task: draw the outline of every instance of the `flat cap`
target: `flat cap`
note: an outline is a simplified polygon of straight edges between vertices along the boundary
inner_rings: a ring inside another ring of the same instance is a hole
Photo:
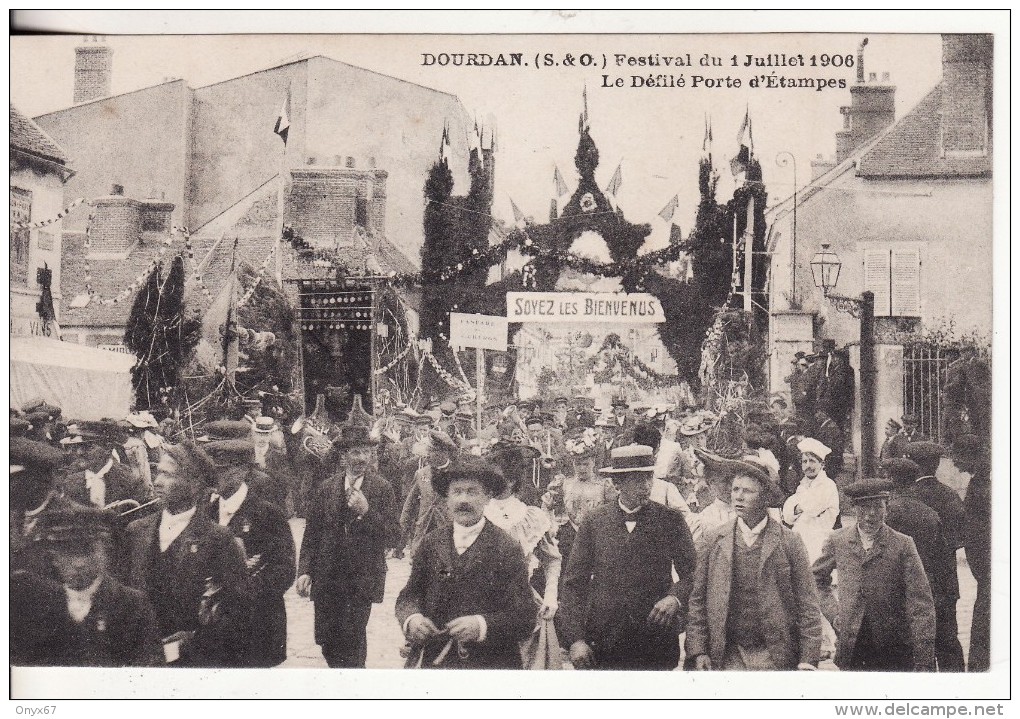
[[[117,519],[113,513],[96,507],[86,506],[77,507],[44,513],[40,518],[39,527],[39,538],[50,545],[79,549],[89,540],[111,537],[114,533]]]
[[[11,437],[9,447],[10,465],[13,467],[17,466],[26,469],[34,469],[40,471],[51,471],[57,468],[63,463],[64,455],[60,450],[48,444],[21,437]],[[12,468],[12,473],[16,472]]]
[[[434,429],[429,432],[429,439],[434,449],[446,451],[456,451],[458,448],[456,442],[445,431]]]
[[[925,442],[913,442],[907,445],[905,452],[905,456],[914,461],[923,468],[927,467],[933,464],[937,465],[938,461],[944,456],[944,450],[940,445],[933,442],[923,441]]]
[[[245,439],[226,439],[210,441],[201,446],[218,464],[221,460],[234,461],[254,462],[254,452],[255,446],[253,441]]]
[[[918,479],[922,473],[921,467],[917,463],[910,459],[903,457],[894,457],[883,460],[881,464],[881,469],[888,478],[900,484],[908,484]]]
[[[25,437],[33,427],[32,423],[30,421],[17,417],[12,417],[10,420],[10,437]]]
[[[871,478],[866,478],[857,481],[851,484],[844,489],[844,493],[852,502],[858,502],[870,499],[889,499],[894,484],[887,480]]]
[[[249,439],[252,432],[252,424],[244,420],[235,421],[231,420],[217,420],[206,424],[204,428],[204,435],[197,440],[201,442],[212,442],[221,440],[236,439]]]

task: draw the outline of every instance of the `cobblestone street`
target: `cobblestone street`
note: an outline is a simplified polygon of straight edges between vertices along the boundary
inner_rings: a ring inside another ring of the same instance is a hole
[[[368,668],[401,668],[404,661],[399,652],[405,642],[394,615],[394,608],[397,595],[406,582],[410,571],[410,559],[388,559],[385,599],[381,604],[374,605],[368,627]],[[326,668],[326,664],[314,639],[313,605],[310,601],[299,596],[292,586],[285,596],[288,618],[288,660],[281,666],[295,668]],[[959,575],[961,598],[958,604],[958,618],[959,634],[965,655],[968,649],[971,618],[976,586],[961,550],[959,554]],[[300,547],[304,526],[304,519],[291,519],[296,546]]]

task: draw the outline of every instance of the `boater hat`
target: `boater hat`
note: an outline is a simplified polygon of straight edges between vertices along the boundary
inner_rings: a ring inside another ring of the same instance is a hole
[[[652,473],[655,469],[655,462],[653,450],[650,446],[633,444],[613,449],[610,456],[611,466],[600,468],[599,472],[605,474],[631,474]]]
[[[448,496],[449,488],[453,481],[470,479],[478,481],[492,497],[502,493],[506,485],[505,479],[501,471],[490,462],[472,455],[464,455],[451,462],[449,466],[434,473],[431,481],[433,488],[437,494],[444,498]]]

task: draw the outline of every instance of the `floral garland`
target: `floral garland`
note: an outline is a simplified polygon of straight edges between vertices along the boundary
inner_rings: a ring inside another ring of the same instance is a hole
[[[397,365],[409,353],[412,348],[414,340],[410,341],[401,352],[392,360],[388,364],[373,371],[373,374],[378,375],[382,375]]]
[[[236,306],[240,307],[246,304],[251,298],[264,277],[265,272],[273,258],[276,252],[276,245],[274,245],[262,263],[257,271],[257,275],[253,284],[246,292],[238,302]]]

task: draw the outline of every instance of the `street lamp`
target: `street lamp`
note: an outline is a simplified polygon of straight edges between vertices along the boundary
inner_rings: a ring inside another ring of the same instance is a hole
[[[860,426],[861,432],[861,470],[865,477],[874,475],[875,461],[875,396],[876,366],[874,344],[874,293],[865,290],[858,298],[835,294],[832,290],[836,287],[842,264],[837,254],[831,250],[829,243],[822,243],[821,248],[814,256],[810,263],[814,283],[837,310],[851,315],[860,320],[860,390],[861,412]]]

